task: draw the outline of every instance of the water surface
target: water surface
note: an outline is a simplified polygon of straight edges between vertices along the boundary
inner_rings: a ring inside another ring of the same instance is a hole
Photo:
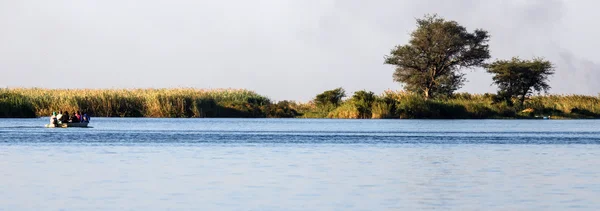
[[[427,209],[476,210],[562,210],[569,209],[600,210],[600,160],[600,121],[594,120],[339,120],[317,119],[160,119],[138,118],[94,118],[89,128],[42,128],[48,118],[34,119],[0,119],[0,210],[264,210],[404,210]]]

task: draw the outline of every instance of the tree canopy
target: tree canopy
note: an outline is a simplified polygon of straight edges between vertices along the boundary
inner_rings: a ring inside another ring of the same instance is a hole
[[[359,118],[371,118],[371,109],[372,105],[376,99],[376,95],[372,91],[360,90],[361,91],[356,91],[352,97],[352,100],[359,113]]]
[[[417,29],[411,33],[411,37],[408,44],[397,46],[385,58],[385,64],[395,65],[396,69],[393,75],[394,80],[403,84],[406,90],[416,92],[422,94],[427,98],[437,95],[447,95],[451,94],[465,83],[464,74],[460,72],[460,68],[470,68],[484,65],[484,61],[490,58],[488,47],[489,36],[487,31],[481,29],[477,29],[470,34],[465,28],[454,21],[448,21],[435,15],[426,15],[421,19],[417,19]]]
[[[512,97],[517,97],[521,106],[522,106],[527,96],[535,92],[547,91],[551,88],[547,82],[550,75],[554,74],[554,68],[552,63],[546,60],[540,58],[536,58],[532,60],[522,60],[516,57],[515,57],[510,60],[500,60],[486,66],[488,72],[493,74],[494,84],[498,85],[499,90],[498,95],[507,102],[512,105]]]
[[[326,106],[330,105],[336,107],[341,103],[343,97],[345,97],[345,90],[340,87],[332,90],[328,90],[322,93],[317,95],[314,100],[315,104],[318,106]]]

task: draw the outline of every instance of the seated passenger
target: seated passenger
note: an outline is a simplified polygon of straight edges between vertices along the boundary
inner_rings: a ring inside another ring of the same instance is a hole
[[[75,115],[77,118],[78,122],[82,122],[82,117],[79,111],[77,111],[76,110]]]
[[[80,122],[76,115],[72,115],[74,116],[70,116],[69,122],[74,123],[79,123]]]
[[[83,122],[85,122],[89,123],[90,117],[86,114],[88,113],[84,113],[83,116]]]
[[[61,122],[66,123],[69,121],[70,117],[68,112],[66,110],[62,116],[62,118]]]
[[[52,115],[50,117],[50,124],[57,124],[58,122],[56,114],[56,112],[52,112]]]
[[[59,125],[60,124],[61,124],[63,120],[63,114],[62,110],[59,110],[59,112],[57,116],[56,117]]]

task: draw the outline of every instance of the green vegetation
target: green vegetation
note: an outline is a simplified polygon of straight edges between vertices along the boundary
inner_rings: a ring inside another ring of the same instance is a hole
[[[81,89],[35,89],[0,89],[0,114],[4,117],[19,117],[48,116],[54,111],[64,110],[69,112],[76,111],[85,112],[93,116],[110,117],[267,117],[271,110],[277,113],[277,109],[270,109],[271,103],[269,99],[254,92],[245,90],[223,89],[211,90],[189,89],[107,89],[103,90]]]
[[[20,94],[8,92],[4,92],[0,91],[0,118],[10,117],[25,118],[36,117],[35,110],[29,99]]]
[[[434,15],[427,15],[422,19],[417,19],[417,29],[412,32],[410,40],[408,44],[395,47],[385,59],[385,64],[390,64],[396,66],[394,75],[394,80],[404,84],[406,90],[421,94],[427,99],[431,97],[450,95],[462,86],[465,80],[464,74],[460,72],[460,68],[480,67],[484,65],[484,61],[490,57],[488,46],[489,37],[488,32],[481,29],[477,29],[472,33],[467,32],[466,28],[453,21],[447,21]]]
[[[396,66],[393,78],[404,85],[404,91],[387,91],[380,95],[364,90],[354,92],[352,96],[346,99],[346,91],[341,87],[317,94],[313,100],[307,103],[299,103],[291,101],[283,101],[275,103],[266,97],[251,91],[241,89],[218,89],[212,90],[190,89],[106,89],[102,90],[82,89],[0,89],[0,117],[24,117],[47,116],[54,111],[82,111],[93,116],[110,117],[230,117],[309,118],[378,118],[429,118],[452,119],[513,118],[537,118],[551,116],[551,118],[600,118],[600,97],[573,95],[568,96],[550,95],[543,96],[534,94],[549,90],[548,77],[554,73],[553,64],[542,59],[522,60],[515,57],[511,60],[498,60],[488,65],[484,61],[490,58],[488,42],[490,36],[486,30],[478,29],[471,33],[454,21],[448,21],[435,15],[427,15],[422,19],[417,19],[417,28],[412,34],[408,44],[396,46],[385,58],[385,63]],[[460,68],[472,68],[484,67],[493,75],[494,83],[499,87],[498,94],[482,94],[454,93],[466,82]]]
[[[494,118],[534,118],[544,116],[555,118],[600,118],[600,97],[573,95],[566,96],[554,95],[528,97],[522,106],[513,106],[505,101],[498,101],[498,94],[479,94],[457,93],[450,96],[427,99],[421,94],[404,91],[387,91],[379,95],[363,90],[354,92],[352,96],[345,99],[337,97],[327,103],[317,102],[318,97],[307,103],[299,103],[291,101],[282,101],[274,103],[269,99],[252,91],[224,89],[212,90],[186,89],[126,89],[120,90],[106,89],[102,90],[58,89],[0,89],[0,117],[25,117],[48,116],[54,111],[62,110],[71,112],[79,110],[95,116],[106,117],[241,117],[264,118],[311,118],[396,119],[400,118],[471,119]],[[345,91],[340,88],[332,92],[333,96],[341,96]],[[521,98],[513,97],[510,102],[519,102]]]
[[[357,96],[365,95],[365,91],[357,91],[353,97],[346,100],[327,113],[310,113],[309,118],[366,118],[383,119],[387,118],[418,119],[479,119],[494,118],[498,119],[515,118],[538,118],[547,117],[563,119],[568,118],[600,118],[600,97],[573,95],[560,95],[534,96],[525,101],[523,107],[513,106],[505,101],[497,102],[498,94],[478,94],[458,93],[448,97],[428,99],[417,93],[402,91],[397,92],[387,91],[380,95],[375,95],[373,100],[365,101],[359,101]],[[511,102],[521,100],[518,98],[511,98]]]
[[[487,71],[495,76],[493,78],[495,84],[499,87],[498,95],[500,100],[502,100],[512,105],[511,98],[515,97],[519,99],[519,105],[523,107],[525,98],[535,92],[548,91],[550,87],[547,82],[549,76],[555,73],[551,62],[538,58],[531,60],[522,60],[518,58],[514,58],[511,60],[499,60],[487,66]]]
[[[328,90],[316,96],[310,106],[304,106],[304,111],[305,115],[304,116],[308,118],[320,118],[327,117],[331,111],[335,110],[342,102],[342,98],[346,96],[344,89],[340,87],[332,90]]]

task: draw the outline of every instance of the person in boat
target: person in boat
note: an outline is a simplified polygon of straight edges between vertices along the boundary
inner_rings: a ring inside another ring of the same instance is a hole
[[[75,114],[75,116],[77,120],[77,122],[82,122],[82,117],[79,111],[76,111]]]
[[[69,122],[72,123],[79,123],[80,121],[77,116],[77,112],[72,112],[75,114],[71,116],[70,115]]]
[[[88,113],[84,113],[83,116],[83,121],[81,122],[84,122],[89,123],[90,117],[86,114]]]
[[[62,123],[63,118],[63,114],[62,110],[59,110],[59,112],[57,116],[56,114],[56,118],[58,122],[57,122],[58,124]]]
[[[54,124],[54,125],[58,123],[57,114],[55,111],[53,111],[51,116],[50,117],[50,124]]]
[[[68,123],[70,119],[70,117],[68,111],[65,111],[62,116],[62,118],[61,122],[64,123]]]

